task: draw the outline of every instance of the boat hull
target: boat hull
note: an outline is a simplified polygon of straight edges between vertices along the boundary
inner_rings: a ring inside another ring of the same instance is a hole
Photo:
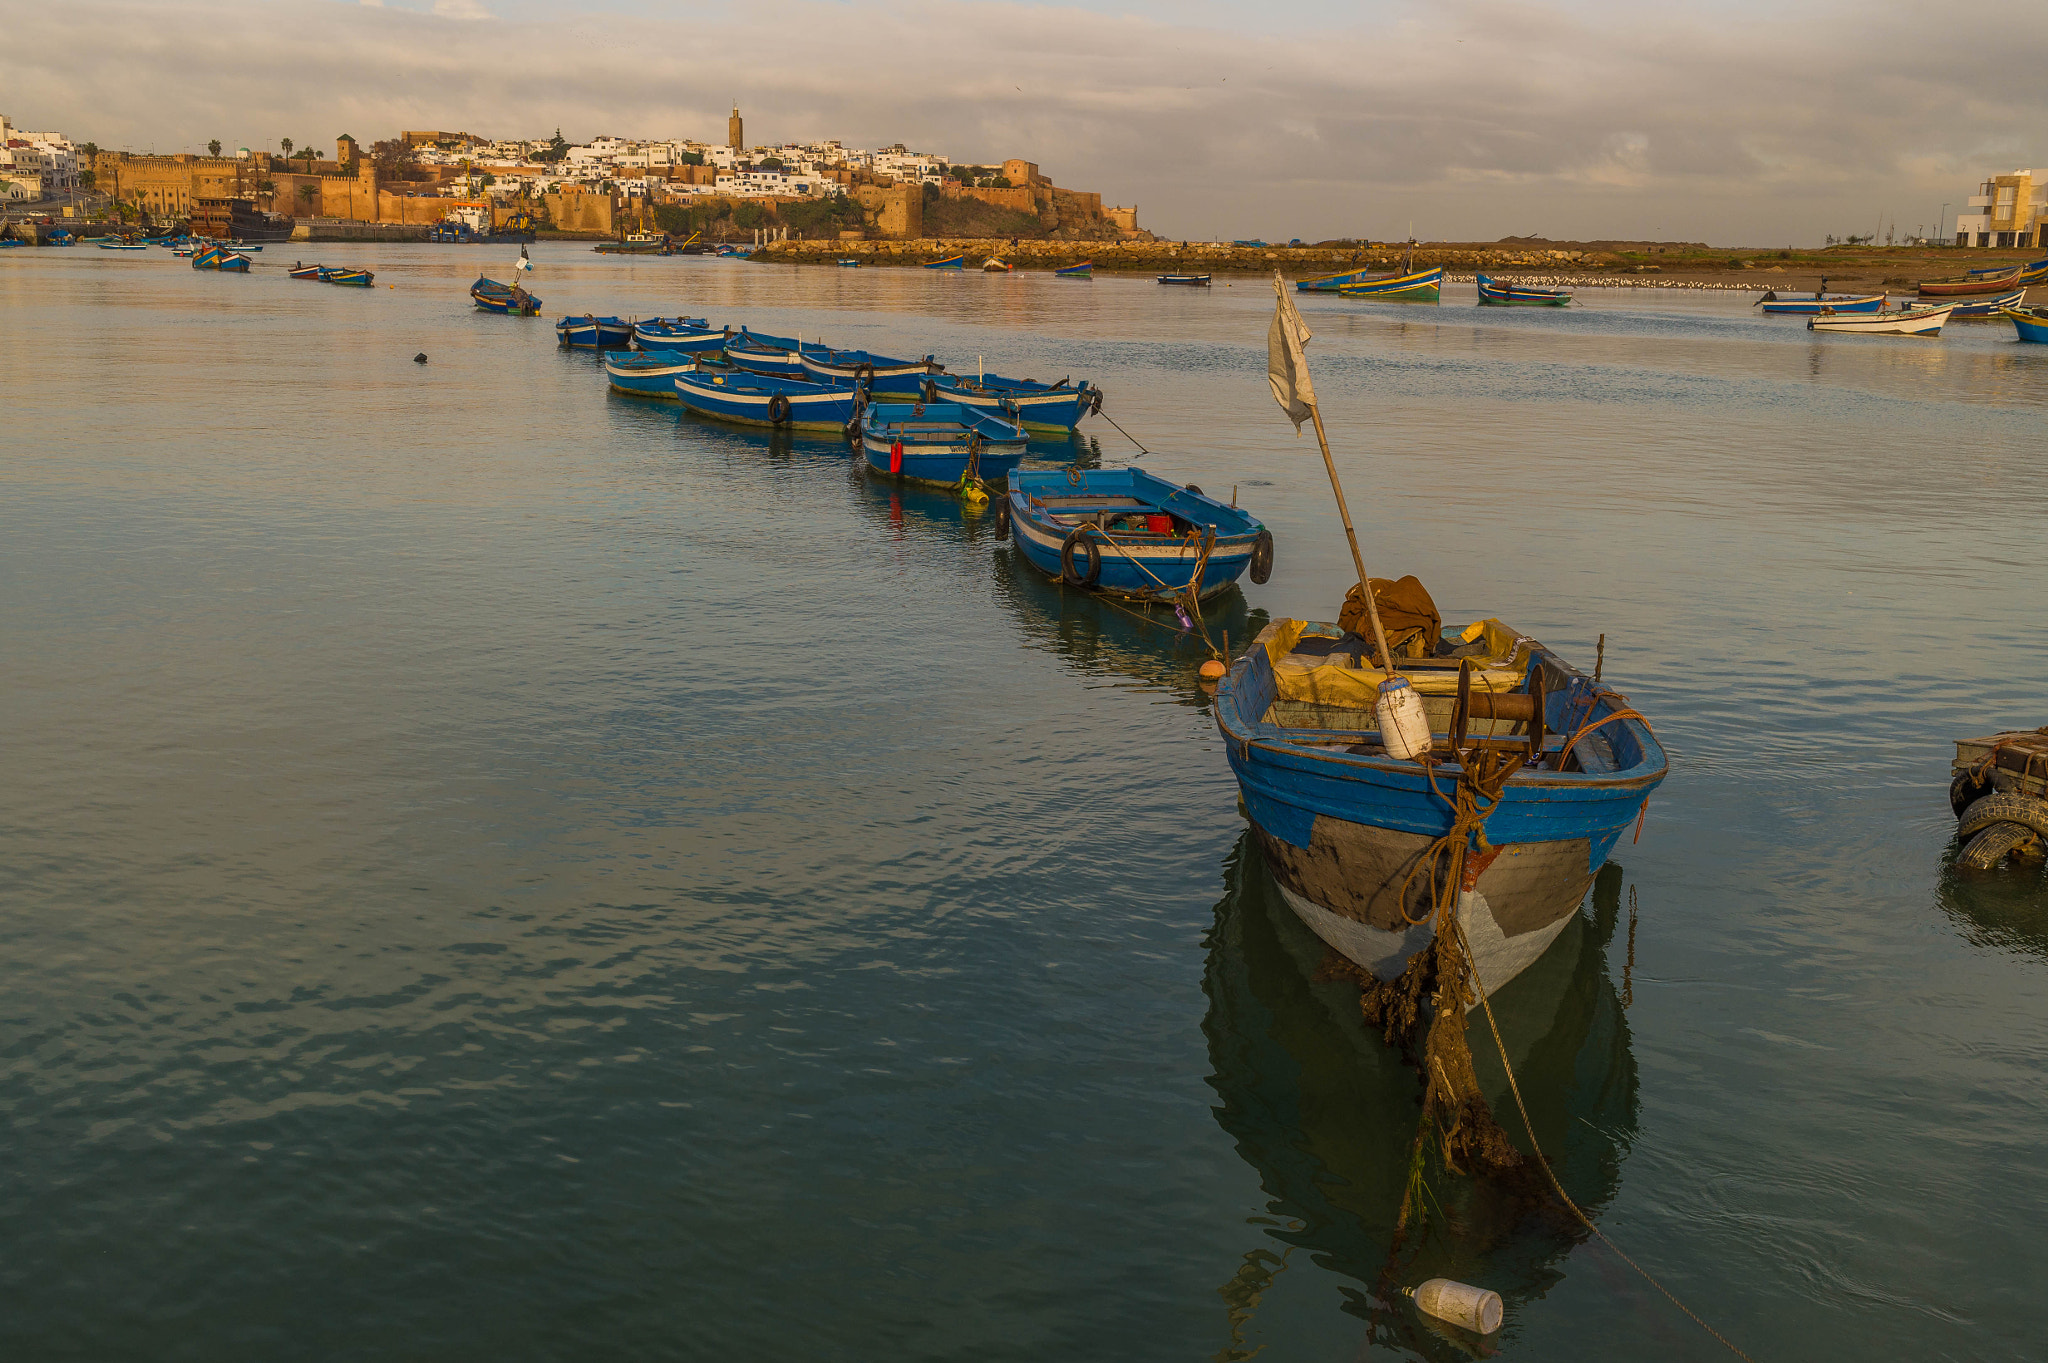
[[[630,339],[640,349],[648,352],[709,353],[722,350],[729,337],[722,331],[687,332],[675,329],[635,326],[630,329]]]
[[[1989,319],[2001,316],[2005,310],[2022,307],[2025,291],[2022,287],[2001,296],[1979,301],[1975,300],[1955,304],[1951,313],[1951,320],[1958,320],[1966,318]]]
[[[2006,293],[2020,283],[2021,267],[1948,279],[1921,282],[1917,287],[1918,296],[1925,298],[1949,298]]]
[[[1100,569],[1091,589],[1135,600],[1173,601],[1195,581],[1196,569],[1202,569],[1197,595],[1205,598],[1229,588],[1249,567],[1262,527],[1250,516],[1137,470],[1085,471],[1077,485],[1066,474],[1024,473],[1012,478],[1008,498],[1013,540],[1030,565],[1051,578],[1064,580],[1063,547],[1076,526],[1055,518],[1063,509],[1072,518],[1094,504],[1114,506],[1120,515],[1158,510],[1187,525],[1213,527],[1218,534],[1205,562],[1199,539],[1187,534],[1141,534],[1100,528],[1091,534],[1100,550]]]
[[[1758,305],[1763,313],[1777,315],[1792,315],[1811,316],[1829,313],[1837,315],[1875,313],[1882,311],[1886,302],[1886,294],[1863,296],[1844,296],[1829,298],[1797,299],[1779,299],[1768,297]]]
[[[961,381],[940,378],[932,381],[925,393],[927,400],[957,403],[1008,420],[1030,430],[1053,432],[1071,432],[1092,408],[1094,390],[1088,387],[1032,393],[981,389]]]
[[[695,361],[684,361],[646,363],[650,359],[660,361],[661,357],[637,356],[630,352],[608,352],[605,364],[609,384],[615,390],[635,396],[674,402],[679,397],[674,383],[678,375],[693,371]]]
[[[1158,284],[1197,287],[1210,287],[1212,283],[1212,276],[1206,275],[1162,275],[1157,277]]]
[[[517,288],[480,276],[469,292],[478,309],[501,315],[536,316],[542,304],[542,300],[525,292],[523,288]]]
[[[1444,272],[1441,266],[1425,270],[1402,275],[1363,279],[1338,286],[1336,291],[1345,297],[1389,301],[1439,303]]]
[[[582,318],[562,318],[557,324],[558,343],[564,348],[601,350],[626,348],[633,335],[633,326],[613,318],[594,318],[586,316]]]
[[[2015,325],[2018,340],[2023,342],[2048,344],[2048,316],[2032,315],[2008,308],[2003,315]]]
[[[930,442],[881,442],[863,439],[862,453],[870,472],[882,477],[943,487],[957,487],[968,470],[969,455],[964,441]],[[1006,481],[1021,463],[1026,451],[1026,441],[991,442],[980,450],[976,463],[978,476],[989,482]]]
[[[1949,306],[1896,313],[1882,313],[1859,316],[1816,316],[1808,319],[1807,328],[1812,331],[1851,334],[1921,336],[1938,336],[1953,310]]]
[[[1476,281],[1480,304],[1490,306],[1568,306],[1572,296],[1567,292],[1522,286],[1477,274]]]
[[[723,349],[727,359],[735,368],[763,376],[801,380],[807,377],[801,360],[794,352],[729,344]]]
[[[865,377],[870,393],[884,394],[920,395],[925,380],[934,370],[929,360],[913,362],[893,361],[880,362],[843,360],[818,356],[806,351],[800,358],[804,371],[813,381],[851,388]]]
[[[737,385],[719,382],[718,377],[685,375],[671,381],[677,397],[688,410],[723,421],[763,427],[843,432],[854,420],[860,407],[860,396],[852,389],[825,389],[812,393],[790,390],[795,385]],[[779,421],[774,418],[775,397],[780,396],[788,402],[788,418]]]

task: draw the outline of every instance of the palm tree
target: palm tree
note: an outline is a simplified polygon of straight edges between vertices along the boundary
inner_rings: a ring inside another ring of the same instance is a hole
[[[209,154],[214,157],[219,157],[222,147],[220,140],[216,138],[209,141],[207,145]]]
[[[294,144],[293,140],[287,137],[282,139],[280,144],[285,159],[289,160]]]

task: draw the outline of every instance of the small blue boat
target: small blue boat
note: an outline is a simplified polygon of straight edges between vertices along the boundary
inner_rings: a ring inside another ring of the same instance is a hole
[[[858,259],[850,258],[842,258],[837,263],[838,267],[843,268],[859,268],[861,263]]]
[[[1053,272],[1056,277],[1071,278],[1092,278],[1093,261],[1089,260],[1065,267],[1058,268]]]
[[[964,269],[967,259],[967,255],[961,254],[940,260],[925,263],[924,268],[935,270],[957,270]]]
[[[1253,834],[1291,910],[1328,945],[1381,980],[1392,980],[1432,938],[1431,904],[1448,894],[1472,953],[1478,984],[1489,996],[1538,959],[1572,919],[1613,845],[1636,824],[1667,771],[1666,757],[1649,726],[1617,692],[1586,677],[1540,643],[1491,619],[1472,627],[1467,659],[1442,656],[1440,641],[1393,644],[1399,674],[1420,694],[1434,736],[1428,764],[1392,756],[1382,744],[1375,712],[1383,672],[1354,664],[1361,641],[1338,626],[1283,619],[1267,627],[1221,681],[1213,710]],[[1484,822],[1466,837],[1459,881],[1442,885],[1425,857],[1453,828],[1456,795],[1469,763],[1502,762],[1498,801],[1481,804]]]
[[[1810,296],[1779,295],[1772,290],[1754,304],[1767,314],[1812,316],[1825,314],[1874,313],[1884,310],[1886,294],[1864,295],[1828,294],[1817,292]]]
[[[1346,297],[1363,298],[1381,301],[1439,303],[1444,273],[1443,267],[1439,266],[1397,275],[1377,276],[1368,275],[1337,286],[1337,292]]]
[[[1022,462],[1028,441],[1021,427],[954,403],[874,403],[867,407],[861,428],[861,451],[870,470],[879,475],[944,486],[961,486],[969,477],[987,480],[1006,478]]]
[[[755,334],[744,330],[738,335],[727,340],[724,348],[727,359],[736,367],[750,372],[776,377],[799,379],[808,378],[799,354],[799,344],[796,340]]]
[[[563,348],[605,350],[626,348],[633,337],[633,325],[614,316],[585,315],[580,317],[562,317],[556,324],[559,345]]]
[[[924,378],[941,371],[929,355],[918,361],[903,360],[860,351],[841,351],[806,346],[800,356],[805,371],[816,381],[851,386],[865,382],[870,392],[876,394],[890,393],[916,396],[921,394]]]
[[[2048,258],[2039,261],[2023,264],[2015,282],[2023,286],[2048,283]]]
[[[530,294],[522,286],[505,284],[480,276],[471,287],[470,294],[479,309],[500,315],[537,316],[543,300]]]
[[[927,402],[954,402],[999,416],[1033,430],[1072,431],[1082,417],[1100,409],[1102,392],[1084,379],[1078,386],[1065,379],[1054,385],[987,374],[973,378],[940,374],[927,378],[923,391]]]
[[[2037,308],[2031,309],[2008,308],[2002,314],[2015,325],[2018,341],[2048,344],[2048,308]]]
[[[722,349],[729,336],[725,330],[711,330],[707,324],[695,319],[677,319],[669,321],[652,320],[635,324],[629,328],[630,339],[642,350],[685,353],[714,352]]]
[[[115,251],[146,251],[146,246],[140,243],[115,242],[98,242],[99,249]]]
[[[320,282],[349,287],[373,287],[374,276],[370,271],[341,267],[330,268],[322,266],[317,273]]]
[[[1497,280],[1482,273],[1475,273],[1479,304],[1491,306],[1567,306],[1573,296],[1567,292],[1521,285],[1509,280]]]
[[[637,396],[673,401],[677,399],[674,379],[696,368],[694,358],[657,352],[649,353],[621,350],[604,351],[604,362],[610,388]]]
[[[1951,313],[1951,319],[1971,318],[1984,319],[1999,317],[2006,310],[2020,308],[2023,304],[2026,289],[2020,288],[1999,297],[1955,303]]]
[[[1019,551],[1041,572],[1074,586],[1139,600],[1170,601],[1182,599],[1192,585],[1201,598],[1225,590],[1250,567],[1254,582],[1266,582],[1272,563],[1272,538],[1259,521],[1240,510],[1136,468],[1108,470],[1056,471],[1019,471],[1010,476],[1008,494],[999,515],[998,535],[1013,534]]]
[[[1296,289],[1300,292],[1337,292],[1347,285],[1368,282],[1375,277],[1369,267],[1342,272],[1296,282]]]
[[[676,395],[688,410],[718,419],[759,426],[853,432],[866,398],[858,389],[736,372],[695,371],[677,375],[672,381]]]

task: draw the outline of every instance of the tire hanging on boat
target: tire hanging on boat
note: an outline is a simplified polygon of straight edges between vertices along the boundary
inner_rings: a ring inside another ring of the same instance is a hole
[[[1093,588],[1099,580],[1102,564],[1102,551],[1086,527],[1071,531],[1063,543],[1060,556],[1062,581],[1070,585]],[[1075,552],[1077,548],[1085,550],[1089,562],[1085,574],[1077,571],[1075,565]]]
[[[768,414],[771,425],[780,426],[788,424],[791,419],[792,403],[786,394],[777,393],[771,397],[768,407]]]
[[[863,362],[855,366],[854,378],[857,385],[865,386],[871,388],[875,373],[875,369],[873,363]]]
[[[1009,499],[1006,494],[998,504],[996,516],[996,539],[1001,540],[1009,539],[1011,530],[1011,511]]]
[[[936,382],[932,377],[928,376],[922,382],[921,392],[923,401],[927,403],[935,403],[939,400]]]
[[[1271,575],[1274,557],[1274,542],[1270,530],[1262,528],[1255,541],[1249,564],[1249,576],[1254,583],[1262,585],[1268,581]]]

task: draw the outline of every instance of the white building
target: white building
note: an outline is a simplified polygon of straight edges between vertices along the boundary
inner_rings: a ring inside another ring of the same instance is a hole
[[[1981,183],[1956,218],[1954,239],[1957,246],[2031,249],[2048,243],[2048,169],[2018,169],[2008,174],[1996,175]]]
[[[36,187],[36,197],[70,193],[78,188],[79,165],[75,149],[67,138],[56,132],[32,132],[15,128],[4,115],[0,115],[0,178]]]

